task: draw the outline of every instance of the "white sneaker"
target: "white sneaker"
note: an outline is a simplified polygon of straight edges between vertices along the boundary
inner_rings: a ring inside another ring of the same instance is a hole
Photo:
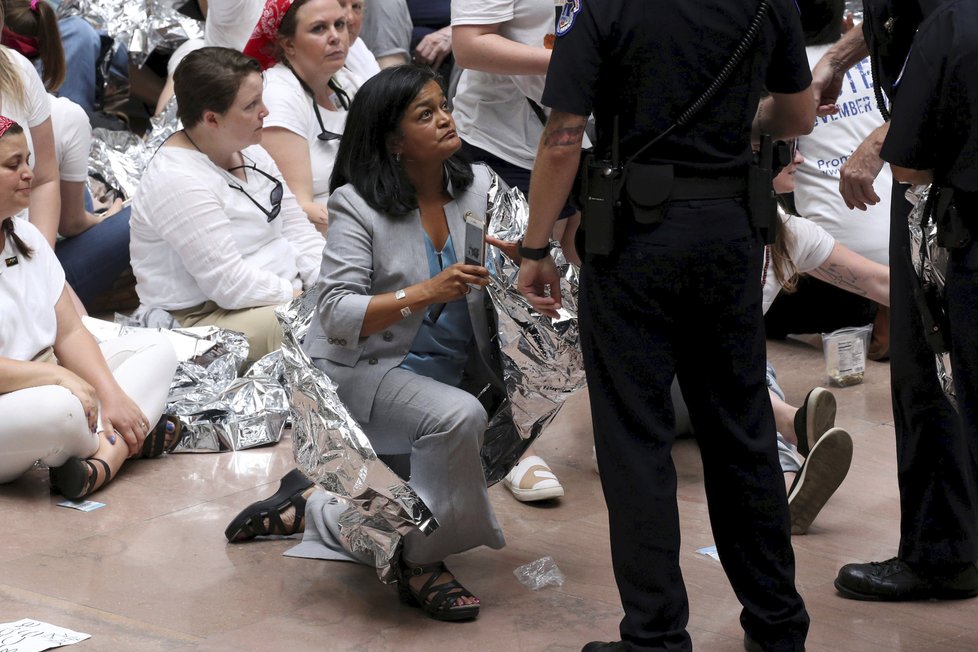
[[[796,477],[788,495],[788,500],[791,523],[791,535],[806,534],[813,521],[829,499],[841,485],[850,468],[853,452],[853,442],[848,432],[842,428],[834,427],[825,432],[815,443]]]
[[[524,502],[538,501],[561,497],[565,494],[563,488],[553,472],[544,460],[538,456],[532,455],[521,460],[507,475],[503,480],[503,484],[507,487],[517,500]]]

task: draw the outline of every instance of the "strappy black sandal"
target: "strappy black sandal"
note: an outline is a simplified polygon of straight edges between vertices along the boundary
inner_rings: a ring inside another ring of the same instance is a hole
[[[77,458],[69,458],[62,466],[49,468],[49,477],[52,490],[57,492],[69,500],[79,500],[89,495],[110,481],[112,477],[110,466],[106,461],[98,458],[83,459]],[[103,482],[99,483],[99,470],[95,463],[101,465],[104,476]]]
[[[145,459],[155,458],[173,451],[180,442],[182,426],[178,418],[167,415],[163,415],[154,427],[147,435],[141,450],[141,457]]]
[[[295,534],[303,529],[306,500],[303,493],[314,484],[298,469],[294,469],[281,479],[279,489],[270,497],[250,505],[237,515],[225,529],[225,536],[230,543],[244,542],[259,536],[279,535],[284,536]],[[281,513],[291,505],[296,510],[292,523],[288,526],[282,521]]]
[[[454,578],[440,584],[435,584],[442,575],[450,572],[442,562],[416,567],[408,567],[401,562],[398,583],[399,598],[407,605],[421,608],[430,617],[436,620],[452,622],[475,619],[479,614],[480,604],[455,605],[455,601],[459,598],[477,597],[466,589]],[[419,577],[428,574],[429,576],[419,591],[415,590],[410,583],[411,577]]]

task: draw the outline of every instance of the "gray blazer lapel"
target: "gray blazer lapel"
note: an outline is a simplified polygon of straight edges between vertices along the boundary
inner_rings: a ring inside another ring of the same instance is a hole
[[[430,278],[430,272],[428,264],[428,258],[425,243],[425,236],[421,221],[419,210],[415,209],[410,214],[399,220],[404,226],[404,233],[408,235],[401,240],[403,254],[407,263],[405,267],[406,285],[411,285],[423,282]],[[401,237],[396,231],[386,235],[389,237]],[[389,264],[390,260],[384,262]]]

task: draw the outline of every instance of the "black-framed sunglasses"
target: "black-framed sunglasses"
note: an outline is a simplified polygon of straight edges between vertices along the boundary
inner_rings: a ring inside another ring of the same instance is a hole
[[[279,179],[263,171],[252,164],[247,164],[228,169],[228,173],[241,169],[250,169],[263,176],[273,182],[274,186],[270,192],[269,199],[271,206],[271,210],[267,210],[257,201],[240,185],[228,182],[229,187],[243,193],[266,217],[269,223],[273,221],[279,214],[281,210],[281,205],[284,193],[283,184]]]
[[[320,129],[317,139],[324,142],[341,139],[342,134],[326,130],[319,106],[315,99],[315,95],[312,90],[300,76],[289,66],[290,70],[293,74],[306,94],[311,98],[313,110]],[[334,92],[338,103],[344,110],[349,111],[351,105],[351,101],[349,96],[335,80],[331,78],[328,83],[328,87]]]
[[[326,129],[322,118],[319,106],[314,97],[312,97],[312,103],[315,115],[321,131],[317,136],[317,139],[323,142],[340,139],[342,134],[330,131]],[[332,78],[327,84],[334,92],[338,102],[343,109],[348,111],[351,103],[349,96]]]

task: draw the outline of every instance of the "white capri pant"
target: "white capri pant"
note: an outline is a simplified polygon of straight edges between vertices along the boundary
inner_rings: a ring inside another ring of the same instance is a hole
[[[29,469],[39,460],[51,467],[61,466],[70,457],[88,458],[95,454],[99,445],[98,435],[90,432],[81,402],[68,390],[60,386],[38,386],[0,395],[0,483],[12,481]],[[162,415],[177,362],[174,349],[165,335],[153,332],[131,334],[100,344],[101,351],[118,384],[146,415],[150,427],[154,426]]]

